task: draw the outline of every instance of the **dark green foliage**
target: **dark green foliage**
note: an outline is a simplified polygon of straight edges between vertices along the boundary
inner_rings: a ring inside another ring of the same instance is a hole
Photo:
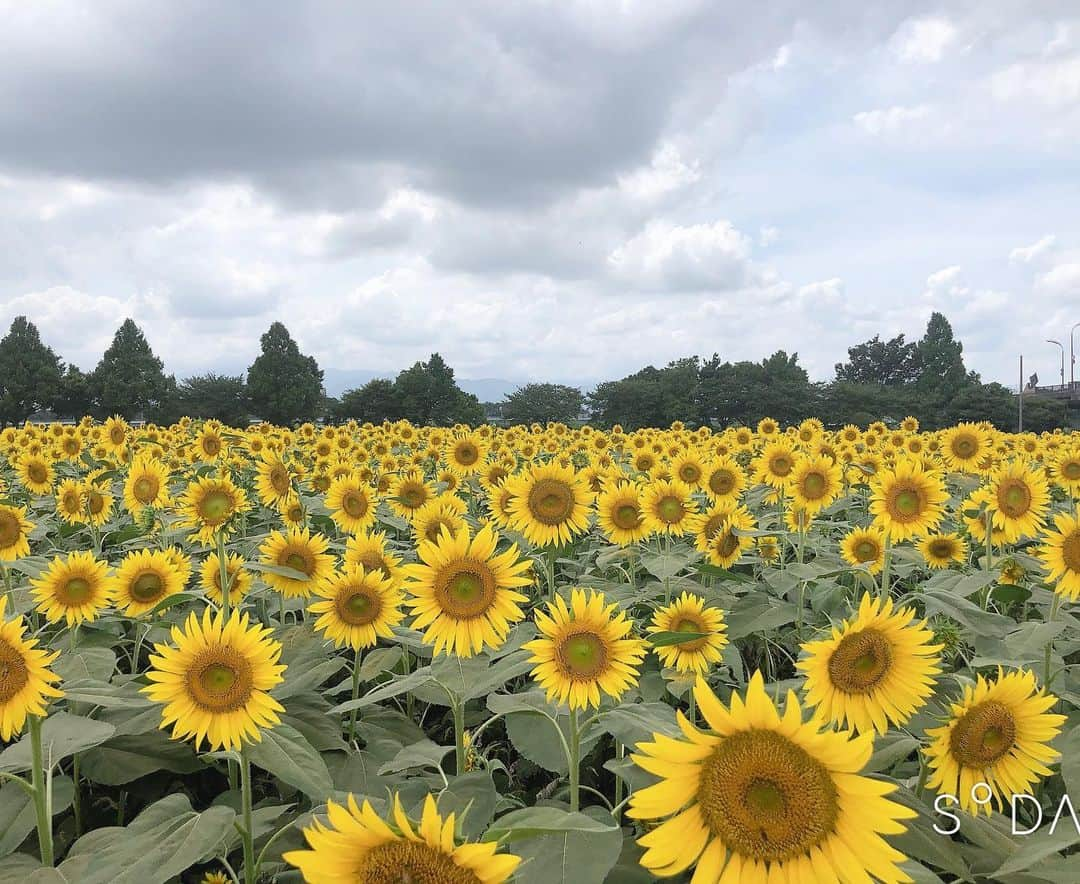
[[[194,418],[215,419],[234,426],[244,426],[249,420],[249,409],[246,388],[243,377],[210,374],[186,378],[176,390],[180,412]]]
[[[584,397],[580,389],[564,385],[548,383],[533,383],[521,387],[513,393],[508,395],[502,409],[502,417],[514,424],[523,424],[557,422],[567,423],[578,419],[584,402]]]
[[[23,422],[35,412],[53,404],[60,389],[62,365],[55,353],[41,341],[37,328],[22,315],[13,320],[8,334],[0,341],[0,426]]]
[[[94,413],[94,404],[90,377],[73,364],[68,364],[64,373],[61,377],[58,388],[51,404],[51,408],[58,417],[76,420],[86,415]]]
[[[662,369],[649,366],[621,380],[602,383],[588,397],[594,420],[603,427],[618,423],[628,430],[648,426],[668,426],[674,421],[694,422],[695,418],[691,415],[693,398],[698,382],[700,363],[697,356],[672,362]]]
[[[346,391],[338,403],[330,410],[330,415],[335,421],[356,420],[362,422],[378,423],[385,420],[394,421],[402,417],[402,404],[393,381],[382,378],[375,378],[360,388]]]
[[[401,407],[401,416],[416,424],[423,425],[449,426],[458,423],[482,423],[484,418],[483,411],[476,396],[462,391],[455,382],[453,370],[438,353],[433,353],[427,362],[418,362],[398,375],[394,383],[394,390]]]
[[[887,341],[882,341],[877,334],[871,340],[848,349],[848,362],[835,365],[836,381],[852,384],[865,385],[892,386],[906,384],[915,380],[918,374],[915,358],[917,344],[905,342],[905,336],[901,334]]]
[[[126,319],[116,333],[112,343],[103,356],[90,378],[90,388],[98,414],[102,416],[117,415],[130,419],[142,416],[148,417],[168,400],[171,390],[160,359],[155,356],[141,330],[131,319]]]
[[[303,355],[283,324],[275,321],[261,338],[261,353],[249,368],[247,376],[247,392],[251,410],[261,419],[283,425],[312,420],[319,415],[323,402],[323,373],[313,357]]]

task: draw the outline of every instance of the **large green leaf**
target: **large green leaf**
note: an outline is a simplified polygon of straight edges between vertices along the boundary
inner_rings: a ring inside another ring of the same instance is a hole
[[[63,712],[54,712],[42,723],[42,745],[44,758],[55,765],[68,756],[103,743],[115,733],[114,725],[92,719]],[[0,752],[0,771],[15,772],[30,770],[32,760],[29,734],[25,734],[20,741]]]
[[[114,736],[102,744],[87,751],[82,755],[80,766],[82,774],[90,780],[107,785],[124,785],[140,777],[162,770],[180,774],[193,773],[203,768],[190,743],[171,740],[166,732],[158,730],[144,734],[125,736]]]
[[[303,792],[319,803],[328,799],[334,791],[332,779],[325,762],[320,755],[300,732],[286,724],[280,724],[275,727],[263,730],[261,741],[253,744],[246,750],[251,763]]]

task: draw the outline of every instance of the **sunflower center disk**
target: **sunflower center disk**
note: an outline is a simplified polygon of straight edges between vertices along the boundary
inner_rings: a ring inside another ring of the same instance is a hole
[[[733,850],[757,860],[774,861],[804,854],[833,832],[839,812],[837,792],[827,769],[803,749],[780,734],[770,731],[744,731],[725,738],[703,764],[698,799],[705,822],[712,834]]]
[[[311,570],[307,558],[301,553],[296,551],[292,551],[283,556],[280,564],[310,576]]]
[[[201,517],[210,524],[216,524],[224,521],[229,515],[232,505],[231,497],[223,491],[216,490],[208,493],[202,501],[199,510]]]
[[[862,563],[874,561],[878,558],[879,549],[876,543],[868,540],[862,540],[855,547],[855,557]]]
[[[679,472],[680,479],[689,484],[695,484],[700,478],[701,473],[697,468],[692,465],[684,465]]]
[[[371,884],[481,884],[480,879],[473,872],[454,863],[450,856],[435,850],[426,844],[400,840],[379,845],[367,852],[356,871],[356,880]]]
[[[531,514],[536,520],[545,525],[558,525],[566,521],[571,514],[573,507],[573,493],[571,488],[563,482],[545,478],[536,483],[528,497],[528,507]]]
[[[1080,572],[1080,529],[1069,534],[1063,542],[1061,548],[1063,561],[1067,568],[1074,572]]]
[[[639,527],[642,521],[640,512],[637,507],[631,504],[624,504],[616,507],[613,516],[613,521],[620,529],[629,530]]]
[[[342,619],[350,625],[361,626],[369,624],[377,618],[382,607],[380,599],[363,590],[355,589],[339,598],[338,612]]]
[[[19,539],[21,533],[19,524],[11,514],[6,512],[0,512],[0,549],[12,545]]]
[[[1025,483],[1018,480],[1011,480],[1001,486],[997,495],[999,509],[1008,516],[1014,518],[1022,516],[1029,511],[1032,500],[1030,490]]]
[[[901,520],[910,519],[918,515],[921,509],[921,499],[918,491],[912,488],[900,488],[893,497],[894,512],[893,517]]]
[[[152,572],[147,572],[136,578],[131,585],[131,595],[136,599],[142,602],[149,602],[161,595],[164,585],[159,575]]]
[[[469,619],[481,616],[490,608],[495,598],[495,585],[493,576],[478,563],[467,563],[450,569],[436,585],[435,594],[443,610],[452,616],[461,619]]]
[[[291,485],[288,473],[283,468],[276,467],[270,471],[270,484],[278,494],[284,494],[289,491]]]
[[[48,474],[46,468],[39,464],[31,464],[28,470],[29,477],[36,483],[42,483],[46,481]]]
[[[1061,473],[1068,479],[1072,481],[1080,480],[1080,461],[1070,461],[1061,468]]]
[[[828,661],[828,669],[831,683],[844,692],[854,694],[867,693],[879,683],[890,671],[893,658],[892,644],[885,635],[873,629],[868,629],[844,636]]]
[[[558,648],[558,655],[568,676],[577,679],[592,679],[605,669],[607,662],[607,648],[601,637],[593,633],[582,632],[567,637]]]
[[[965,766],[980,768],[993,763],[1008,753],[1014,745],[1016,736],[1016,721],[1007,706],[994,701],[986,701],[973,707],[955,724],[949,738],[952,754]]]
[[[193,663],[188,676],[188,687],[192,700],[205,711],[216,713],[236,710],[243,707],[251,695],[253,688],[253,675],[251,665],[245,657],[233,648],[224,645],[204,650]]]
[[[774,475],[781,477],[787,476],[791,471],[793,464],[791,460],[785,456],[777,456],[771,462],[770,467]]]
[[[93,490],[88,493],[88,506],[89,512],[93,515],[97,515],[101,513],[104,508],[105,502],[104,497],[98,492]]]
[[[26,663],[21,653],[14,647],[4,640],[0,638],[0,703],[7,702],[22,690],[28,682],[29,678]]]
[[[952,449],[953,454],[961,458],[965,459],[973,457],[977,452],[978,446],[975,440],[967,437],[959,437],[953,442]]]
[[[351,518],[359,518],[366,514],[368,507],[367,500],[360,494],[354,491],[350,491],[343,497],[342,504],[343,509]]]
[[[803,492],[806,497],[812,500],[818,499],[824,495],[826,491],[827,485],[825,477],[818,473],[810,473],[805,478],[803,482]]]
[[[63,589],[62,593],[64,601],[68,604],[80,604],[86,601],[89,597],[91,593],[91,586],[89,582],[82,578],[77,577],[68,580]]]
[[[145,504],[153,500],[156,496],[158,489],[157,482],[149,477],[141,477],[134,483],[133,490],[135,498],[140,502]]]
[[[478,459],[478,451],[474,446],[467,444],[460,445],[456,452],[456,457],[459,463],[468,466],[474,464]]]
[[[950,558],[953,554],[953,544],[947,540],[938,540],[931,543],[929,548],[932,555],[939,559],[945,559]]]
[[[708,484],[711,491],[717,495],[725,495],[731,492],[734,485],[734,477],[728,471],[716,471],[710,478]]]
[[[407,508],[417,508],[424,502],[425,496],[420,490],[414,487],[402,490],[399,496]]]
[[[664,497],[657,504],[657,510],[658,514],[665,522],[672,523],[676,522],[683,516],[683,507],[682,503],[678,498],[670,497]]]

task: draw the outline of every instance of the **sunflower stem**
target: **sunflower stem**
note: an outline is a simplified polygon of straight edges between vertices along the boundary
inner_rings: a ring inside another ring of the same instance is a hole
[[[255,884],[257,877],[257,871],[254,852],[253,835],[251,769],[250,762],[247,756],[246,750],[242,745],[240,755],[240,782],[242,806],[242,824],[243,828],[241,834],[243,848],[245,884]]]
[[[696,700],[695,694],[692,686],[691,685],[688,695],[688,717],[691,724],[696,724],[697,715]]]
[[[882,599],[888,599],[891,594],[891,564],[892,554],[891,539],[890,535],[886,532],[883,554],[883,563],[881,585],[881,595]]]
[[[1044,654],[1044,672],[1043,685],[1044,689],[1049,690],[1051,679],[1051,661],[1053,645],[1053,641],[1051,638],[1047,643]],[[1048,624],[1053,622],[1056,617],[1061,601],[1061,596],[1055,592],[1053,598],[1047,621]]]
[[[465,747],[465,702],[455,694],[452,698],[452,710],[455,738],[455,751],[456,773],[460,777],[465,771],[465,764],[466,760]]]
[[[4,562],[0,561],[0,571],[3,575],[5,590],[9,602],[13,607],[14,603],[14,592],[10,570]]]
[[[920,766],[919,775],[915,793],[917,798],[922,798],[929,772],[929,767],[922,752],[919,755]]]
[[[612,813],[616,820],[619,820],[619,815],[623,801],[623,779],[619,776],[615,776],[615,788],[614,805]],[[615,738],[615,755],[617,761],[621,761],[625,755],[625,746],[622,741]]]
[[[578,812],[580,808],[580,733],[577,709],[571,707],[569,715],[570,729],[569,754],[568,758],[570,805],[571,812]]]
[[[359,698],[360,670],[362,651],[360,647],[356,648],[352,670],[352,684],[351,699],[355,701]],[[350,712],[349,716],[348,737],[350,744],[355,740],[355,729],[358,709],[354,708]]]
[[[80,777],[80,753],[75,753],[73,757],[72,768],[73,794],[72,805],[76,838],[80,837],[84,832],[83,823]]]
[[[230,609],[229,586],[227,562],[225,550],[225,536],[223,530],[218,530],[216,537],[217,554],[219,562],[219,579],[221,591],[222,603],[222,612],[223,620],[227,622],[230,615]]]
[[[42,718],[31,714],[28,718],[32,758],[32,786],[41,861],[44,866],[54,867],[54,856],[51,814],[51,782],[46,775],[44,764],[41,729]]]

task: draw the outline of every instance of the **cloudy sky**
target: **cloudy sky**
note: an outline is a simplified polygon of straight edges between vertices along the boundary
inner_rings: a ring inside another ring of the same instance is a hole
[[[969,366],[991,379],[1014,382],[1019,351],[1044,381],[1056,376],[1058,356],[1044,338],[1065,336],[1080,316],[1080,12],[1074,0],[921,3],[916,0],[764,0],[756,5],[724,0],[552,0],[548,2],[269,3],[0,1],[0,324],[27,313],[64,358],[91,369],[123,317],[135,317],[171,372],[243,371],[270,321],[280,318],[324,367],[392,372],[438,349],[464,378],[548,379],[587,383],[694,353],[758,359],[778,348],[797,351],[813,377],[827,380],[848,346],[878,333],[919,335],[931,310],[943,310],[964,342]]]

